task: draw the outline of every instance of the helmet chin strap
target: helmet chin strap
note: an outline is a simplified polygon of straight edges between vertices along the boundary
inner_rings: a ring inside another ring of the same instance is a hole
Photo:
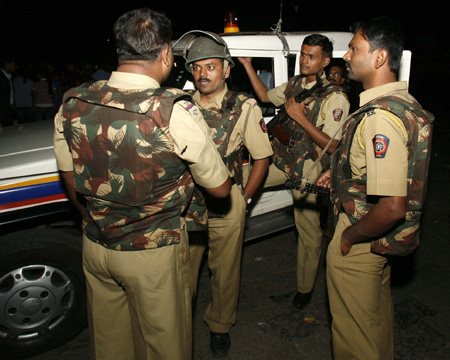
[[[229,61],[225,59],[223,61],[223,78],[225,78],[225,76],[227,69],[229,65]]]
[[[221,80],[220,84],[216,90],[221,87],[226,80],[225,77],[226,72],[228,68],[229,64],[228,60],[224,59],[223,62],[223,67],[222,82]]]

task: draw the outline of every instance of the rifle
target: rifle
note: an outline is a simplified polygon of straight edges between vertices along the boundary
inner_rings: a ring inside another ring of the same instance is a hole
[[[303,194],[306,190],[306,192],[315,194],[322,195],[322,204],[328,207],[328,211],[326,224],[325,229],[323,234],[323,238],[329,242],[333,237],[334,232],[335,228],[334,223],[334,215],[333,206],[330,199],[330,189],[328,188],[312,184],[305,182],[308,180],[304,178],[299,179],[291,178],[285,182],[285,187],[288,189],[294,189],[299,190]]]
[[[293,146],[293,139],[290,134],[287,133],[282,129],[281,124],[290,118],[285,108],[285,105],[282,105],[278,113],[268,122],[267,127],[270,134],[278,138],[279,141],[285,145]],[[314,93],[321,93],[323,81],[317,73],[316,78],[316,84],[310,89],[306,89],[301,92],[295,96],[296,103],[300,103],[304,101],[308,98],[314,95]]]
[[[285,187],[289,189],[293,189],[300,190],[301,193],[307,192],[321,195],[325,196],[329,196],[330,194],[330,190],[329,188],[316,185],[309,183],[307,183],[305,178],[298,179],[294,178],[289,178],[285,183]]]

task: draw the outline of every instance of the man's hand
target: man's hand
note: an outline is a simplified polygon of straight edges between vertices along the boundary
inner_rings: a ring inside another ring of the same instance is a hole
[[[316,185],[324,187],[330,188],[331,178],[331,171],[332,170],[328,169],[320,176],[316,182]]]
[[[345,256],[349,253],[351,248],[353,244],[352,243],[346,236],[346,231],[348,228],[342,233],[341,239],[341,243],[340,248],[341,246],[341,252],[343,256]]]
[[[251,64],[252,58],[250,57],[238,57],[238,59],[244,67]]]
[[[60,171],[61,176],[64,182],[65,188],[66,193],[69,199],[80,214],[83,215],[85,210],[85,198],[76,192],[73,171]]]
[[[298,103],[296,101],[294,96],[293,96],[287,100],[285,104],[285,107],[286,111],[291,118],[295,120],[298,124],[304,127],[304,126],[306,122],[310,122],[304,114],[305,105],[304,102]]]
[[[367,242],[378,238],[384,234],[392,230],[401,221],[405,218],[407,200],[406,196],[385,196],[383,197],[379,197],[378,202],[370,210],[367,214],[354,224],[346,228],[341,237],[341,249],[343,256],[347,255],[353,245],[358,243]]]

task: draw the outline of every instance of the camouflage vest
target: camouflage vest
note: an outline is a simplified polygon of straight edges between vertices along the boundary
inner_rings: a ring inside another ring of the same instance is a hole
[[[242,113],[242,105],[249,99],[246,95],[236,92],[228,91],[224,97],[221,108],[214,108],[202,109],[202,113],[208,125],[213,131],[213,140],[217,147],[218,151],[231,174],[238,185],[242,184],[243,178],[242,161],[244,145],[242,142],[240,146],[227,156],[225,156],[226,152],[227,152],[229,140],[234,128]]]
[[[335,215],[340,211],[345,211],[353,225],[369,212],[374,205],[367,200],[366,182],[367,176],[352,177],[350,161],[350,149],[357,127],[367,114],[378,108],[392,113],[401,120],[405,127],[408,135],[407,146],[408,152],[407,207],[405,217],[401,224],[384,237],[371,242],[371,251],[378,254],[387,255],[406,255],[412,252],[419,244],[419,226],[423,205],[425,199],[430,155],[433,115],[425,110],[412,98],[408,102],[394,95],[373,100],[357,111],[348,119],[342,131],[349,135],[343,137],[338,147],[333,154],[332,158],[333,188],[333,199]]]
[[[213,130],[213,140],[217,147],[218,151],[229,171],[233,180],[236,184],[241,185],[243,181],[243,161],[244,145],[242,142],[240,146],[227,156],[225,156],[231,134],[242,113],[242,106],[249,98],[242,93],[231,91],[227,91],[225,95],[220,108],[214,108],[202,109],[202,113],[208,125]],[[207,224],[203,221],[204,215],[202,212],[205,202],[208,209],[208,217],[223,217],[228,211],[230,207],[230,202],[225,199],[216,199],[204,194],[196,188],[193,201],[189,208],[187,216],[187,227],[189,231],[203,230],[207,228]]]
[[[191,98],[185,93],[176,89],[121,90],[109,87],[106,81],[100,81],[88,86],[82,86],[71,90],[65,95],[63,108],[65,121],[64,133],[73,155],[75,184],[76,191],[85,196],[87,200],[87,207],[83,221],[83,230],[87,237],[111,249],[127,251],[150,249],[179,243],[181,219],[191,198],[193,190],[193,180],[185,164],[174,152],[173,145],[168,134],[170,118],[174,102],[182,98]]]
[[[302,177],[303,173],[304,161],[310,159],[314,161],[317,159],[322,149],[315,144],[306,131],[297,123],[293,119],[289,119],[280,124],[283,129],[286,133],[290,134],[294,141],[291,146],[285,145],[279,141],[275,136],[273,139],[273,160],[275,165],[292,177]],[[331,94],[344,92],[340,86],[332,84],[325,79],[321,88],[312,96],[305,100],[305,114],[312,123],[316,125],[323,103]],[[299,94],[304,90],[301,86],[301,76],[297,75],[291,79],[285,91],[286,99]],[[322,168],[329,168],[329,163],[330,159],[328,154],[324,154],[320,162]],[[322,130],[321,126],[318,130]]]

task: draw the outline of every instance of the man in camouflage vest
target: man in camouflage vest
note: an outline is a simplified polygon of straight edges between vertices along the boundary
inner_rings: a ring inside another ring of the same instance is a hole
[[[214,356],[225,356],[230,346],[229,330],[235,323],[239,293],[241,257],[244,231],[246,208],[255,192],[262,182],[267,170],[272,151],[261,110],[255,100],[241,93],[228,90],[226,80],[230,75],[230,69],[234,64],[225,41],[215,33],[194,31],[185,34],[177,43],[186,40],[188,50],[185,54],[187,70],[192,73],[196,89],[193,98],[203,115],[213,134],[213,139],[224,162],[227,166],[233,183],[229,201],[215,201],[206,196],[206,202],[209,214],[208,227],[207,232],[189,232],[190,248],[194,277],[194,281],[198,278],[199,270],[206,245],[208,245],[208,263],[211,274],[211,301],[204,314],[204,319],[210,330],[211,346]],[[246,183],[244,185],[243,166],[243,155],[246,148],[252,160],[252,167]]]
[[[171,22],[163,15],[148,9],[138,9],[126,13],[117,20],[114,26],[119,65],[108,81],[99,81],[69,90],[55,119],[55,150],[58,166],[67,185],[68,193],[83,214],[83,265],[86,278],[92,350],[92,359],[192,359],[192,322],[191,318],[192,282],[185,215],[193,194],[194,180],[213,196],[227,197],[231,188],[228,172],[211,139],[210,132],[200,112],[187,93],[171,88],[160,88],[160,84],[169,76],[173,65]],[[82,195],[84,204],[77,200],[77,195]]]
[[[425,198],[430,151],[433,115],[423,109],[420,105],[407,91],[407,83],[396,81],[403,50],[403,30],[389,18],[379,18],[369,21],[358,23],[352,29],[354,36],[345,55],[350,78],[361,82],[364,89],[360,96],[360,108],[344,123],[342,139],[332,156],[331,171],[327,171],[318,181],[319,185],[331,185],[335,216],[335,232],[327,253],[327,282],[332,321],[333,350],[335,359],[393,359],[393,307],[390,292],[390,258],[395,255],[407,255],[415,249],[419,242],[419,224]]]
[[[314,162],[318,157],[322,150],[334,136],[340,137],[339,128],[341,120],[347,117],[350,105],[348,99],[341,86],[329,82],[326,78],[325,69],[329,64],[332,57],[333,45],[327,37],[320,34],[311,34],[304,39],[301,50],[300,63],[301,74],[292,77],[289,81],[269,91],[256,74],[249,58],[239,58],[247,73],[258,98],[263,102],[270,102],[277,106],[284,105],[289,118],[277,126],[280,130],[273,136],[273,164],[270,165],[267,178],[264,184],[265,188],[282,185],[290,178],[307,178],[307,182],[314,183],[318,178],[323,166],[328,164],[329,158],[327,154],[313,167]],[[321,204],[316,194],[303,193],[293,189],[295,223],[298,233],[297,272],[297,290],[292,303],[295,308],[301,309],[309,302],[315,282],[321,255],[322,241],[322,231],[320,225],[320,216]],[[323,84],[301,103],[297,103],[295,97],[316,86],[318,78]],[[332,140],[327,151],[331,154],[338,140]]]

